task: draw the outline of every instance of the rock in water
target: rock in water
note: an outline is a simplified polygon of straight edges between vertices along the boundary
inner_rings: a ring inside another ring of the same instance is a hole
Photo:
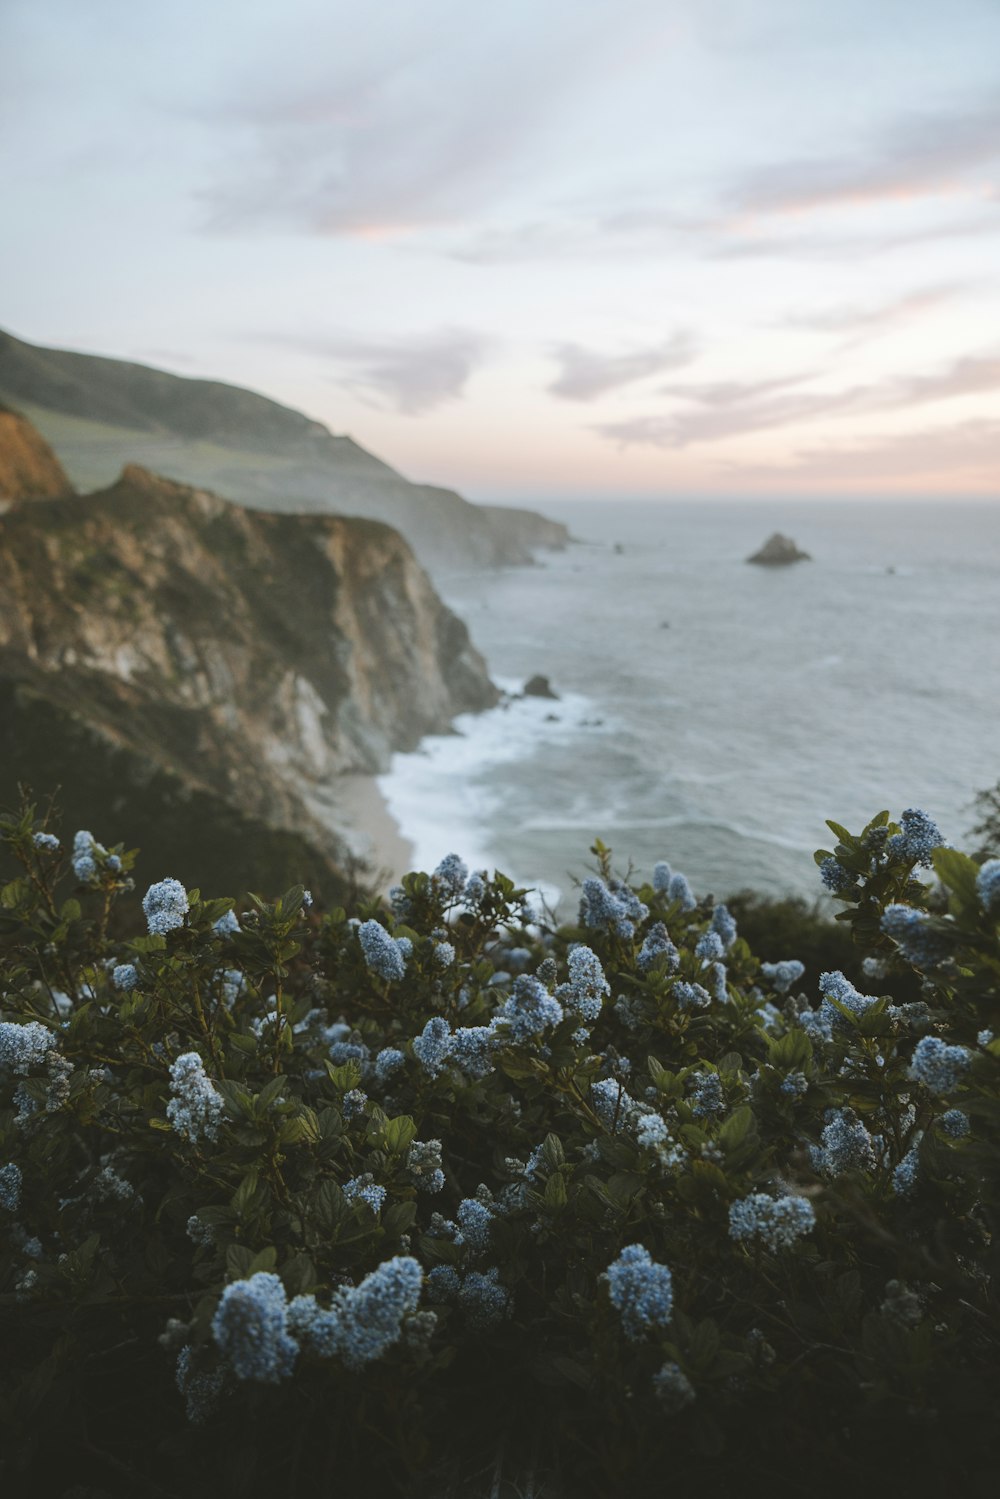
[[[779,533],[774,533],[758,551],[746,559],[749,563],[767,566],[782,566],[804,560],[811,560],[810,555],[798,548],[794,540]]]
[[[552,688],[548,678],[542,675],[533,675],[525,684],[523,691],[524,696],[538,697],[558,700],[558,695]]]

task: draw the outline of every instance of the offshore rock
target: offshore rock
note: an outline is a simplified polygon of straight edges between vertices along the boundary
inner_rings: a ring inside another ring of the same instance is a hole
[[[810,555],[800,550],[792,539],[780,533],[773,533],[763,546],[746,560],[750,563],[767,566],[782,566],[805,560],[811,560]]]
[[[558,700],[559,695],[552,688],[548,678],[543,675],[535,674],[525,684],[523,688],[523,696]]]

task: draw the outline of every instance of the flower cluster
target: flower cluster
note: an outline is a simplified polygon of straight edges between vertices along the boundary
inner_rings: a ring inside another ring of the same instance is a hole
[[[598,957],[589,947],[579,944],[571,948],[568,959],[569,981],[557,988],[555,997],[561,1004],[566,1014],[572,1015],[587,1023],[593,1023],[598,1019],[605,999],[610,996],[611,990]]]
[[[761,972],[777,994],[787,994],[793,985],[801,979],[805,971],[804,963],[793,958],[775,963],[765,962],[761,964]]]
[[[366,965],[371,972],[388,982],[399,981],[405,976],[406,956],[399,940],[392,937],[378,921],[372,919],[360,924],[357,933]]]
[[[177,879],[167,878],[151,885],[147,891],[142,903],[150,935],[163,935],[182,926],[189,908],[188,896],[184,887]]]
[[[257,1272],[248,1279],[232,1282],[223,1292],[212,1321],[212,1332],[221,1353],[238,1379],[265,1384],[274,1384],[291,1375],[299,1351],[297,1343],[288,1333],[288,1307],[284,1286],[277,1276],[269,1272]]]
[[[812,1230],[815,1225],[815,1214],[811,1203],[805,1197],[790,1194],[774,1197],[758,1192],[732,1203],[729,1212],[729,1233],[731,1238],[738,1242],[756,1239],[772,1252],[792,1247],[797,1240]]]
[[[922,1083],[934,1094],[944,1094],[954,1091],[962,1082],[970,1064],[970,1054],[964,1047],[948,1044],[937,1036],[923,1036],[915,1048],[909,1072],[911,1078]]]
[[[927,867],[931,866],[933,851],[942,845],[943,839],[939,830],[931,818],[920,809],[911,808],[904,811],[901,818],[901,831],[887,840],[886,849],[890,857]]]
[[[52,1032],[40,1022],[30,1021],[22,1024],[0,1020],[0,1067],[20,1076],[26,1076],[32,1067],[44,1065],[56,1045],[56,1039]]]
[[[201,1057],[195,1052],[187,1052],[178,1057],[170,1068],[170,1084],[174,1097],[167,1105],[166,1114],[173,1127],[182,1137],[195,1144],[204,1139],[212,1140],[216,1137],[224,1109],[223,1099],[206,1075]]]
[[[671,1272],[666,1266],[655,1262],[642,1244],[633,1244],[625,1248],[604,1274],[611,1303],[619,1313],[623,1331],[630,1341],[638,1341],[653,1332],[665,1329],[670,1324],[673,1308],[673,1288]]]

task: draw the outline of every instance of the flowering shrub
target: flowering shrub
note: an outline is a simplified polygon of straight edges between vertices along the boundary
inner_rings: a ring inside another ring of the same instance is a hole
[[[132,893],[136,854],[79,833],[68,853],[28,806],[0,821],[0,835],[20,871],[0,890],[0,1299],[4,1333],[2,1470],[12,1492],[58,1493],[84,1481],[121,1495],[433,1491],[484,1465],[501,1439],[557,1474],[568,1494],[658,1492],[665,1479],[720,1493],[801,1488],[864,1478],[888,1451],[907,1493],[967,1492],[994,1458],[1000,1321],[993,1281],[1000,1214],[1000,951],[996,870],[943,846],[931,819],[909,808],[898,827],[885,815],[816,857],[864,959],[867,993],[835,970],[806,993],[796,953],[754,956],[725,907],[697,901],[684,877],[661,862],[651,885],[618,879],[600,843],[575,922],[554,930],[528,914],[523,890],[451,858],[393,891],[391,915],[376,902],[321,913],[298,887],[274,901],[209,899],[165,877],[146,891],[143,928],[118,919]],[[903,976],[919,999],[897,1004],[882,985]]]

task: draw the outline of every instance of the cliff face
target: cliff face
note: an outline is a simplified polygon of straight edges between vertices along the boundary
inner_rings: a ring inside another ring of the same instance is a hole
[[[334,863],[345,862],[325,809],[331,787],[344,772],[384,769],[392,749],[413,748],[425,733],[445,731],[457,712],[480,709],[497,700],[482,660],[471,646],[465,626],[440,601],[406,543],[395,531],[376,523],[330,516],[276,516],[255,511],[128,467],[115,486],[90,496],[17,505],[0,518],[0,689],[6,694],[8,751],[0,800],[9,801],[18,775],[39,786],[57,778],[70,785],[80,769],[76,755],[95,763],[87,774],[110,787],[115,761],[135,803],[150,795],[162,807],[196,805],[220,825],[247,823],[304,840]],[[136,839],[126,805],[107,838]],[[51,735],[76,748],[52,766]],[[47,776],[40,782],[36,754],[49,742]]]
[[[463,568],[525,564],[536,546],[564,546],[569,539],[565,528],[526,511],[494,511],[470,504],[454,491],[411,482],[346,436],[332,434],[322,424],[255,393],[217,382],[190,379],[118,360],[36,347],[0,331],[0,395],[25,412],[57,451],[78,490],[107,485],[126,463],[135,462],[195,487],[210,489],[251,508],[280,512],[354,515],[385,522],[403,532],[423,565],[434,574]]]
[[[69,481],[51,449],[38,432],[18,414],[0,404],[0,508],[4,508],[12,501],[23,499],[66,497],[72,492]]]

